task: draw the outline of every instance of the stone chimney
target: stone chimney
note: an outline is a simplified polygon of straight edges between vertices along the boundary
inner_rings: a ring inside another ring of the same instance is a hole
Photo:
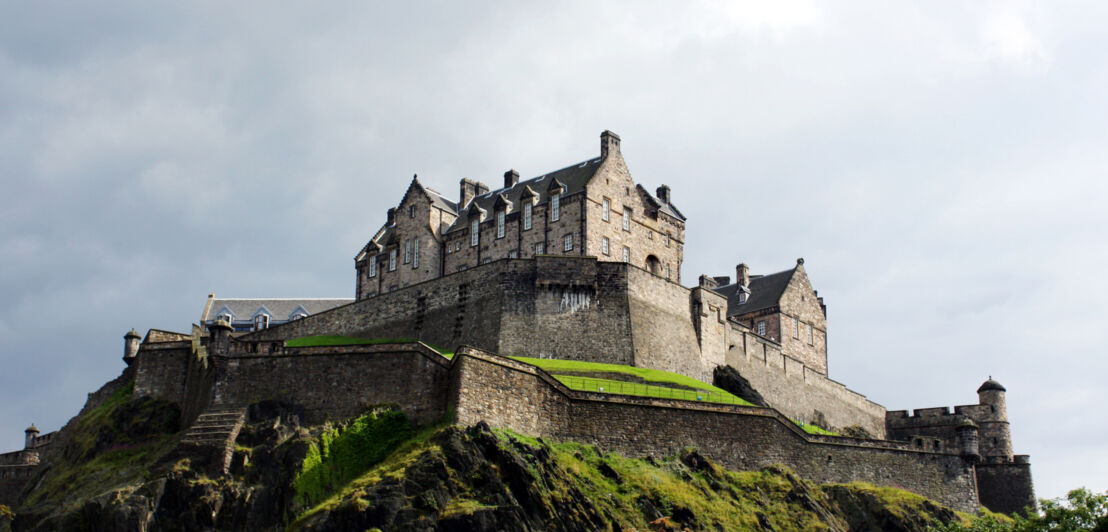
[[[466,178],[460,179],[460,193],[458,207],[460,209],[468,204],[476,194],[476,182]]]
[[[604,130],[601,135],[601,157],[606,158],[611,153],[620,153],[620,137],[609,130]]]
[[[736,267],[736,283],[743,288],[749,288],[750,281],[749,270],[748,266],[744,263],[739,263]]]
[[[490,189],[485,183],[478,181],[476,184],[476,189],[475,191],[477,196],[483,195],[488,193]]]
[[[26,437],[25,440],[25,449],[29,450],[33,448],[35,440],[39,434],[39,430],[33,423],[30,427],[25,430]]]
[[[659,200],[666,204],[670,204],[670,187],[664,184],[657,188],[656,193]]]
[[[137,354],[141,340],[141,337],[134,328],[124,335],[125,342],[125,346],[123,359],[127,365],[131,364]]]
[[[510,188],[518,184],[519,180],[519,173],[516,169],[511,169],[504,173],[504,188]]]
[[[396,208],[394,207],[388,209],[387,214],[387,226],[392,226],[395,224],[396,212]]]

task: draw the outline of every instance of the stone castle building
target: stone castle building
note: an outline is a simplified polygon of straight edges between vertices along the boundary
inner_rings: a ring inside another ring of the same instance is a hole
[[[781,462],[817,482],[863,481],[905,488],[968,512],[984,505],[993,511],[1014,512],[1034,503],[1029,459],[1013,452],[1002,386],[991,378],[978,389],[978,404],[892,412],[829,377],[826,306],[809,280],[803,258],[789,269],[759,276],[740,262],[731,276],[700,275],[692,287],[680,283],[686,219],[663,184],[652,193],[632,180],[615,133],[603,132],[599,156],[525,181],[509,170],[499,190],[463,178],[456,202],[412,179],[407,192],[355,258],[356,288],[354,300],[293,317],[291,305],[282,306],[289,319],[262,327],[228,322],[224,307],[237,318],[257,315],[256,299],[241,304],[208,302],[203,320],[185,334],[151,329],[144,338],[133,331],[125,337],[126,371],[118,381],[133,380],[136,395],[167,399],[182,406],[182,447],[202,449],[220,469],[230,462],[237,427],[197,440],[192,430],[213,415],[223,418],[261,400],[276,400],[299,407],[309,422],[349,417],[374,404],[397,403],[415,422],[430,423],[450,415],[461,425],[481,421],[535,436],[578,440],[632,456],[669,454],[689,445],[730,468],[750,469]],[[721,370],[734,371],[761,396],[763,406],[743,406],[572,390],[538,368],[508,357],[516,355],[622,364],[674,372],[708,382]],[[297,347],[288,340],[319,335],[405,339],[392,344]],[[809,435],[793,422],[812,423],[848,436]],[[0,472],[34,470],[38,463],[4,465],[8,455],[0,455]],[[449,361],[428,344],[457,351]],[[27,460],[25,451],[9,460]]]

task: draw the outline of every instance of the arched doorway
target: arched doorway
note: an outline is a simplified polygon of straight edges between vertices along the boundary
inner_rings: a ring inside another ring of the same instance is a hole
[[[654,255],[650,255],[646,257],[645,267],[647,270],[656,275],[662,275],[662,267],[660,262],[658,258]]]

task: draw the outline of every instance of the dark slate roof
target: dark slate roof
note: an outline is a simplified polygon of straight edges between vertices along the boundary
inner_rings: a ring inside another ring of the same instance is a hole
[[[749,289],[750,293],[745,304],[739,304],[738,284],[734,283],[719,287],[714,290],[728,299],[728,317],[750,313],[776,306],[788,285],[796,268],[762,276],[751,276]]]
[[[423,188],[432,202],[432,206],[456,214],[458,207],[456,203],[448,199],[440,193],[428,187],[423,186]]]
[[[977,391],[977,393],[982,393],[980,392],[991,390],[1006,391],[1006,389],[998,382],[990,377],[990,378],[981,385]]]
[[[229,309],[236,320],[249,320],[259,308],[264,307],[274,320],[287,320],[296,309],[302,307],[311,316],[354,301],[350,298],[289,299],[249,298],[242,299],[213,299],[208,315],[204,317],[204,321],[211,321],[221,314],[224,308]]]
[[[670,203],[664,202],[659,198],[652,194],[644,187],[641,185],[637,185],[637,189],[661,212],[678,219],[682,221],[686,221],[686,219],[682,213],[674,206]]]
[[[520,198],[529,187],[538,197],[537,203],[545,203],[549,197],[549,189],[552,181],[556,179],[566,187],[563,196],[582,191],[588,182],[598,170],[603,159],[598,157],[537,177],[522,181],[510,188],[501,188],[475,197],[470,203],[476,203],[477,207],[490,213],[494,212],[494,204],[498,196],[503,195],[505,200],[511,203],[511,213],[521,208]],[[468,204],[460,207],[461,211],[458,217],[447,232],[468,228],[469,224]]]

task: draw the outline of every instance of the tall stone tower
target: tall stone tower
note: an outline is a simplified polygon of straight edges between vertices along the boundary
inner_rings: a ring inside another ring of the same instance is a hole
[[[990,406],[992,410],[982,419],[977,421],[980,429],[979,442],[981,455],[987,459],[992,458],[1002,458],[1006,461],[1011,461],[1013,457],[1013,451],[1006,407],[1005,395],[1006,389],[1001,384],[990,377],[977,390],[980,404]]]

